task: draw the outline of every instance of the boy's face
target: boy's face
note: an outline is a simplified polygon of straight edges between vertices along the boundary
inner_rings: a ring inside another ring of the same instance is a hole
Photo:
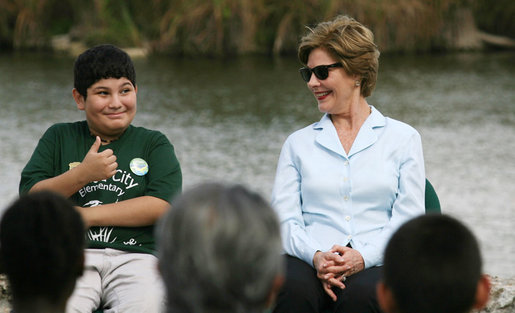
[[[85,111],[89,128],[93,135],[98,135],[103,139],[110,140],[118,138],[128,127],[134,118],[137,108],[137,87],[132,84],[128,78],[118,78],[101,79],[92,85],[87,89],[87,95],[86,99],[74,88],[73,95],[79,110]]]

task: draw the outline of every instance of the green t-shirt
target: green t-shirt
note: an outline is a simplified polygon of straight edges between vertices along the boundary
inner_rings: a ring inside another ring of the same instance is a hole
[[[108,149],[112,149],[117,159],[118,166],[116,174],[109,179],[91,182],[83,187],[76,193],[70,197],[77,206],[90,207],[117,202],[141,196],[153,196],[169,202],[174,195],[180,193],[182,186],[182,173],[172,145],[165,136],[160,132],[130,125],[119,139],[107,145],[100,146],[99,152]],[[95,139],[90,133],[86,120],[72,123],[61,123],[51,126],[41,138],[31,158],[22,172],[19,190],[21,194],[28,192],[37,182],[60,175],[72,168],[81,162],[91,147]],[[154,253],[154,245],[153,226],[139,227],[95,227],[90,228],[87,232],[88,244],[89,248],[110,248],[133,252],[148,253]]]

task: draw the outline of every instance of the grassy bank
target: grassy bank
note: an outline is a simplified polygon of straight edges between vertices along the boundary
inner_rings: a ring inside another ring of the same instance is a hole
[[[305,26],[329,19],[339,14],[348,14],[371,28],[374,32],[381,51],[407,52],[464,49],[475,49],[481,47],[480,39],[476,38],[477,28],[495,34],[515,38],[515,3],[511,0],[359,0],[216,0],[96,0],[92,1],[70,0],[0,0],[0,49],[50,49],[52,36],[68,33],[73,40],[90,45],[109,42],[125,47],[145,47],[154,53],[189,55],[235,55],[252,53],[267,54],[289,54],[295,52],[298,40],[305,30]]]

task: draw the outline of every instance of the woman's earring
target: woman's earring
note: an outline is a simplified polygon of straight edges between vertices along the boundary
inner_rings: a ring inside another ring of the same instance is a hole
[[[355,86],[358,87],[360,86],[360,81],[358,80],[355,81]]]

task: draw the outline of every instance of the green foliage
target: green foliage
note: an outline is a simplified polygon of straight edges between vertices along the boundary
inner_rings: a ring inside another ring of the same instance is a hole
[[[80,5],[81,1],[76,1],[76,5],[80,8],[81,21],[76,25],[75,34],[88,45],[92,45],[109,42],[123,47],[132,46],[138,46],[142,44],[140,31],[138,27],[135,23],[135,19],[129,1],[119,0],[105,0],[101,1],[94,1],[89,3]]]
[[[494,1],[488,0],[476,0],[474,3],[475,19],[479,28],[487,32],[506,36],[515,39],[515,1],[511,0],[498,0]]]

